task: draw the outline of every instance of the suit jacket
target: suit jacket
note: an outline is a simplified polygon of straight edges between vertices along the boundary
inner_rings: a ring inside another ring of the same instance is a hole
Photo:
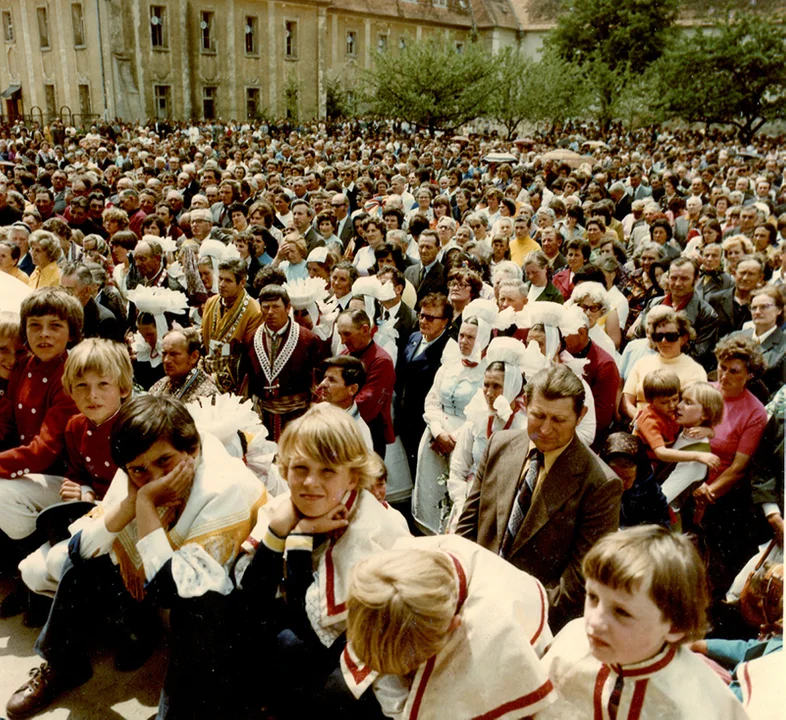
[[[423,415],[426,396],[431,388],[437,371],[440,367],[443,350],[449,338],[447,331],[426,348],[425,352],[416,354],[423,336],[419,330],[412,333],[403,353],[399,358],[396,371],[396,390],[399,406],[396,417],[402,439],[407,438],[419,441],[425,426]]]
[[[19,269],[29,276],[32,274],[35,269],[35,266],[32,260],[30,253],[28,252],[20,261],[18,264]]]
[[[716,310],[694,293],[684,310],[696,333],[696,338],[691,342],[690,356],[707,369],[715,366],[713,351],[719,337],[719,322]],[[646,336],[646,316],[650,309],[663,302],[666,297],[657,297],[649,301],[642,313],[642,319],[635,334],[638,339]]]
[[[394,328],[399,333],[396,342],[398,349],[398,357],[402,357],[405,349],[413,332],[415,332],[419,327],[417,315],[414,310],[406,305],[402,302],[399,307]]]
[[[718,339],[722,338],[731,333],[742,329],[743,323],[751,319],[750,306],[744,306],[744,311],[740,313],[735,323],[734,310],[734,301],[735,287],[729,288],[707,296],[706,301],[712,308],[718,316]]]
[[[567,621],[581,614],[584,594],[581,564],[584,555],[601,536],[618,529],[622,482],[615,476],[608,477],[592,452],[575,436],[538,486],[518,534],[514,539],[507,559],[518,568],[533,575],[546,586],[550,603],[549,623],[555,632]],[[530,438],[525,430],[497,432],[493,434],[482,457],[457,528],[457,533],[496,553],[500,548],[519,486]]]
[[[552,273],[556,273],[563,269],[567,267],[567,261],[564,255],[560,251],[553,261],[549,261],[550,266]]]
[[[724,272],[718,272],[712,274],[702,273],[698,283],[696,284],[695,291],[698,296],[705,301],[708,296],[717,292],[733,287],[734,282],[730,275]]]
[[[86,338],[97,337],[117,341],[122,341],[123,337],[123,328],[113,313],[108,309],[91,298],[84,307],[84,315],[83,336]]]
[[[428,294],[436,292],[446,294],[447,290],[447,274],[444,266],[438,260],[424,277],[422,284],[418,282],[422,264],[420,261],[404,270],[405,278],[411,282],[417,291],[417,297],[418,303]]]
[[[307,245],[307,253],[310,253],[315,247],[323,247],[325,244],[324,238],[316,232],[313,226],[308,228],[308,229],[303,235]]]
[[[786,384],[786,334],[779,326],[759,345],[765,360],[767,367],[762,378],[770,393],[773,394]],[[753,327],[740,332],[741,335],[752,338],[754,331]]]
[[[337,235],[342,242],[345,249],[354,235],[353,223],[351,218],[348,214],[343,225]]]

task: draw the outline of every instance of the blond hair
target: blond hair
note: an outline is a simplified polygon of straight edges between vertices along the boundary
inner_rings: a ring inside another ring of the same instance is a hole
[[[62,379],[63,388],[69,396],[73,396],[73,389],[76,382],[90,371],[102,377],[110,377],[116,382],[121,392],[129,395],[133,387],[133,370],[129,356],[125,346],[109,340],[97,338],[90,338],[83,341],[71,350],[66,361]]]
[[[279,440],[277,461],[282,477],[287,478],[289,465],[297,458],[310,458],[318,461],[327,467],[334,468],[346,466],[356,474],[359,489],[370,489],[375,483],[374,467],[371,453],[366,446],[356,422],[351,416],[341,409],[326,403],[319,403],[311,407],[304,415],[288,424]]]
[[[414,549],[393,549],[374,554],[357,564],[352,571],[348,601],[347,638],[359,658],[373,669],[386,674],[404,675],[438,652],[447,640],[453,618],[457,613],[458,587],[455,567],[450,557],[441,551]]]
[[[681,632],[685,634],[680,643],[702,638],[707,625],[706,613],[709,601],[705,568],[695,548],[688,537],[655,525],[644,525],[630,528],[606,535],[594,545],[584,558],[582,568],[584,577],[616,590],[632,593],[647,587],[650,598],[661,611],[665,620],[672,624],[672,632]]]
[[[656,399],[670,397],[680,393],[681,386],[679,376],[671,370],[659,369],[649,372],[644,378],[642,384],[643,392],[646,402],[650,403]]]
[[[6,311],[0,312],[0,338],[3,338],[15,340],[19,345],[23,345],[20,329],[20,317],[17,313]]]
[[[723,396],[719,390],[707,382],[699,381],[694,381],[686,386],[682,392],[683,397],[688,394],[704,409],[704,418],[700,426],[707,427],[714,427],[720,424],[723,416],[724,406]]]

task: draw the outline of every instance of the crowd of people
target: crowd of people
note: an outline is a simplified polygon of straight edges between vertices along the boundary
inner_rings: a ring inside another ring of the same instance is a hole
[[[568,128],[556,149],[538,137],[510,144],[491,136],[426,136],[390,123],[290,129],[241,124],[105,125],[91,130],[19,124],[0,128],[0,560],[15,586],[0,604],[0,614],[42,629],[34,649],[45,661],[7,702],[8,718],[30,717],[92,676],[91,641],[106,624],[119,672],[138,669],[157,648],[165,608],[173,649],[156,717],[444,717],[772,717],[782,641],[783,426],[786,403],[786,153],[770,138],[744,149],[725,136]],[[237,673],[254,658],[265,659],[258,681],[237,683]]]

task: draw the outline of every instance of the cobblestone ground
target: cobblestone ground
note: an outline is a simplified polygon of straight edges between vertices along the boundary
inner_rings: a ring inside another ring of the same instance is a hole
[[[166,669],[166,648],[164,641],[145,666],[134,672],[124,674],[114,670],[112,652],[99,647],[94,655],[94,675],[88,683],[58,698],[50,708],[36,717],[51,720],[147,720],[155,715],[160,690]],[[25,682],[29,670],[42,661],[33,651],[33,646],[39,630],[23,627],[21,615],[10,619],[0,619],[0,718],[4,717],[5,703],[13,692]],[[8,582],[0,582],[0,597],[4,597],[8,590]]]

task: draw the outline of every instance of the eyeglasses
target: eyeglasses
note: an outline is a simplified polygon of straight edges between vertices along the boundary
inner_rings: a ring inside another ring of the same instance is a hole
[[[586,304],[579,304],[580,308],[585,311],[594,313],[600,311],[602,306],[599,304],[588,305]]]
[[[467,289],[471,287],[468,282],[456,280],[452,280],[447,283],[447,288],[454,288]]]
[[[655,343],[659,343],[665,340],[666,341],[672,343],[678,341],[680,338],[680,334],[677,332],[652,332],[652,339]]]
[[[775,307],[775,303],[770,303],[766,304],[761,304],[757,306],[752,306],[751,308],[751,312],[755,312],[758,310],[762,311],[771,309]]]
[[[438,320],[444,319],[444,316],[436,316],[422,312],[420,312],[419,317],[421,320],[430,322]]]

